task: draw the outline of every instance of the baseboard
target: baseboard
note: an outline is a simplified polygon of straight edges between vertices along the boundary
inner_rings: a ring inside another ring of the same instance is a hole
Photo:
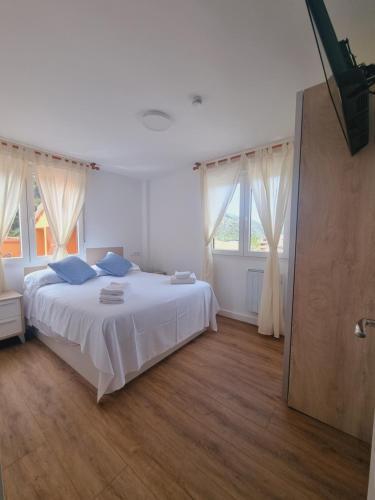
[[[244,322],[257,326],[258,323],[257,316],[258,315],[244,314],[230,311],[228,310],[222,309],[219,311],[219,315]]]

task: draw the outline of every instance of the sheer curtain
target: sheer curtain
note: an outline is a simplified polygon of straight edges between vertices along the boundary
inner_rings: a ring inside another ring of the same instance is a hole
[[[15,148],[10,145],[5,145],[0,142],[0,245],[3,243],[10,229],[17,211],[20,202],[20,198],[25,179],[27,163],[27,155],[23,147]],[[6,284],[2,260],[0,257],[0,293],[6,290]]]
[[[230,203],[239,180],[240,173],[245,163],[245,156],[241,156],[241,158],[234,161],[229,161],[224,164],[216,162],[215,165],[207,167],[206,163],[200,166],[201,176],[201,190],[204,226],[204,249],[203,272],[203,279],[213,284],[213,272],[212,243],[216,230],[222,219],[229,203]]]
[[[67,255],[66,246],[76,225],[84,204],[86,189],[86,167],[75,164],[71,161],[65,160],[58,160],[43,155],[35,159],[36,165],[36,173],[37,181],[46,215],[52,234],[56,243],[56,249],[52,259],[59,260]]]
[[[282,298],[280,282],[280,275],[278,249],[280,237],[283,227],[291,189],[293,149],[292,144],[285,144],[280,148],[275,149],[269,148],[257,150],[248,160],[248,166],[249,180],[255,202],[269,247],[269,252],[267,257],[258,322],[258,332],[265,335],[272,335],[279,338],[283,323]]]

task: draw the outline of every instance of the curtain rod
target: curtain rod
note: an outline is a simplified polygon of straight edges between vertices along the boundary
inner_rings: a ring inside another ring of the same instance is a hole
[[[99,171],[100,167],[94,162],[88,163],[84,161],[75,160],[61,155],[57,155],[52,153],[48,153],[44,151],[37,150],[32,147],[27,146],[20,144],[15,144],[9,140],[0,140],[1,145],[10,146],[16,149],[24,148],[34,152],[36,154],[41,156],[44,155],[53,159],[57,160],[66,161],[66,162],[71,161],[72,164],[76,165],[85,166],[88,168]]]
[[[284,145],[288,145],[291,141],[287,139],[286,141],[272,145],[273,146],[266,146],[253,149],[249,150],[222,158],[217,160],[209,160],[208,162],[204,162],[207,167],[211,167],[217,164],[219,165],[228,161],[233,161],[241,158],[242,154],[248,157],[254,154],[257,150],[265,148],[270,147],[274,149],[281,147]],[[193,167],[194,171],[199,169],[203,162],[196,162]]]

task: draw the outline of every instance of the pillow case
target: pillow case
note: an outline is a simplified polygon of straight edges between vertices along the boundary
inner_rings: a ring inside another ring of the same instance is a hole
[[[101,268],[96,265],[92,265],[94,266],[91,266],[99,277],[102,276],[111,276],[112,274],[107,271],[106,270]],[[131,263],[131,267],[129,269],[128,273],[136,271],[141,271],[141,268],[135,263],[131,261],[128,261]]]
[[[121,276],[125,276],[129,270],[132,266],[131,262],[124,258],[112,252],[107,252],[106,256],[97,262],[96,265],[101,269],[102,269],[111,275],[120,277]]]
[[[101,276],[106,276],[111,275],[108,272],[103,269],[102,269],[96,265],[91,265],[92,269],[95,271],[96,275],[100,277]]]
[[[139,265],[131,261],[130,260],[131,264],[131,269],[130,267],[129,272],[137,271],[141,271],[141,269]]]
[[[55,271],[58,276],[63,280],[73,285],[77,285],[81,284],[90,279],[97,276],[96,275],[95,271],[85,262],[81,259],[75,256],[69,256],[57,262],[49,263],[48,266]]]
[[[41,270],[35,271],[25,276],[24,281],[24,289],[37,289],[44,286],[52,284],[61,283],[65,281],[59,277],[56,272],[51,269],[43,269]]]

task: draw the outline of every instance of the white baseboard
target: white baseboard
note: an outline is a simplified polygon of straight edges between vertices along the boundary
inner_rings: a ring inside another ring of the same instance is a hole
[[[223,309],[221,309],[218,314],[229,318],[234,319],[251,324],[257,326],[258,322],[257,315],[255,315],[239,313]]]

